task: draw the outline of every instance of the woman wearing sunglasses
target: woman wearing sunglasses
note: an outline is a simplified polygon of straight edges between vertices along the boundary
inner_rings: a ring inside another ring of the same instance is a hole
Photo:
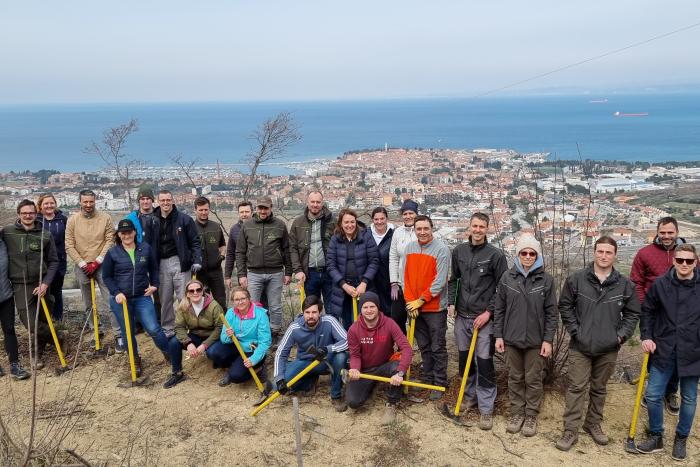
[[[543,395],[542,372],[546,358],[550,357],[552,350],[552,344],[558,321],[558,312],[553,280],[552,276],[545,272],[540,243],[531,235],[526,234],[521,236],[516,246],[516,257],[512,268],[504,273],[501,278],[495,294],[494,325],[494,336],[496,340],[496,350],[501,353],[505,352],[508,368],[508,385],[511,413],[505,430],[510,433],[517,433],[521,431],[524,436],[534,436],[537,432],[537,420]]]
[[[185,297],[181,300],[176,309],[174,329],[175,335],[169,339],[168,350],[171,362],[172,373],[162,386],[167,389],[173,387],[186,378],[182,370],[182,351],[186,351],[190,359],[198,358],[204,355],[211,358],[209,348],[218,341],[222,326],[221,317],[223,313],[222,307],[214,300],[212,295],[205,292],[203,283],[195,279],[188,282],[185,287]]]

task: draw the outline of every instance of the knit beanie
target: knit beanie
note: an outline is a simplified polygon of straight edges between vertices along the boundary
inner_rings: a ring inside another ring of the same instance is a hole
[[[408,199],[403,202],[401,207],[400,209],[400,213],[402,213],[406,211],[412,211],[418,214],[418,204],[414,201],[410,199]]]
[[[542,257],[542,252],[541,245],[533,235],[529,234],[524,234],[520,236],[520,237],[516,245],[516,255],[519,255],[520,251],[526,248],[530,248],[537,252],[538,257]]]
[[[364,303],[371,302],[373,303],[381,310],[379,298],[377,294],[373,292],[369,291],[367,291],[359,298],[359,302],[358,305],[359,309],[361,309]]]
[[[146,186],[139,188],[138,195],[139,199],[144,197],[149,198],[153,201],[155,198],[154,199],[154,194],[152,189]]]

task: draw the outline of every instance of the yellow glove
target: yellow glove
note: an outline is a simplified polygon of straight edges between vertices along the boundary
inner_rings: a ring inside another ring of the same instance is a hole
[[[421,307],[424,305],[425,301],[422,297],[406,304],[406,309],[409,316],[413,319],[417,318]]]

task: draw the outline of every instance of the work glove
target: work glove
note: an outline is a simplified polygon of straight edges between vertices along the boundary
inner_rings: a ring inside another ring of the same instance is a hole
[[[391,287],[391,298],[394,302],[395,301],[398,299],[399,293],[399,285],[397,284],[392,284]]]
[[[418,317],[420,309],[426,301],[422,298],[419,298],[406,304],[406,309],[409,315],[412,319],[416,319]]]
[[[322,361],[326,359],[328,352],[326,347],[320,347],[313,352],[314,358],[314,359],[318,361]]]
[[[277,382],[277,390],[280,394],[284,395],[288,393],[289,389],[289,388],[285,379],[282,379]]]
[[[191,266],[191,273],[196,275],[202,268],[202,265],[197,263],[196,263]]]
[[[220,266],[225,260],[225,256],[223,255],[219,255],[218,262],[218,266]]]
[[[92,277],[97,270],[100,266],[99,262],[94,261],[93,262],[87,263],[87,264],[84,269],[85,274],[89,277]]]

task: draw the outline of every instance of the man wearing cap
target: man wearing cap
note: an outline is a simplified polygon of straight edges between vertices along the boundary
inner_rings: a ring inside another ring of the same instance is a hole
[[[373,292],[367,292],[360,297],[359,305],[361,314],[348,331],[348,345],[350,352],[350,359],[345,398],[348,406],[353,409],[361,407],[369,398],[376,383],[375,381],[360,378],[361,373],[391,378],[387,401],[381,425],[389,425],[395,421],[397,407],[401,397],[401,384],[412,360],[412,350],[406,338],[397,324],[381,312],[379,297]],[[400,358],[394,358],[394,346],[399,348]]]
[[[323,304],[318,296],[308,295],[302,304],[303,314],[295,319],[290,325],[285,333],[275,354],[274,365],[274,379],[278,390],[283,394],[287,392],[287,382],[297,375],[314,360],[318,360],[322,363],[316,366],[293,386],[294,392],[305,392],[309,394],[313,394],[319,375],[324,374],[331,374],[330,396],[335,409],[340,413],[348,409],[342,398],[342,383],[341,370],[345,368],[347,360],[347,335],[341,324],[333,316],[322,314]],[[288,360],[291,350],[296,345],[296,359],[290,362]]]
[[[248,288],[253,302],[259,302],[264,291],[267,297],[270,315],[270,323],[274,347],[279,339],[282,329],[282,306],[281,302],[283,285],[288,285],[291,279],[291,273],[292,269],[290,255],[288,230],[283,220],[273,217],[272,208],[272,199],[268,196],[262,196],[257,203],[257,210],[251,219],[243,223],[236,246],[236,258],[238,279],[241,286]]]
[[[404,225],[395,229],[392,238],[389,256],[389,273],[391,284],[391,294],[392,304],[391,315],[392,317],[404,334],[406,334],[406,324],[407,318],[406,305],[402,288],[403,284],[405,263],[405,248],[411,241],[416,241],[416,237],[414,229],[414,223],[418,210],[418,204],[410,199],[406,199],[403,203],[400,210]]]
[[[197,278],[208,286],[216,302],[225,310],[227,305],[225,284],[221,264],[225,258],[224,253],[226,245],[222,226],[217,222],[209,219],[210,207],[210,202],[208,198],[201,196],[196,199],[194,203],[196,219],[196,224],[202,250],[202,269],[199,273]]]
[[[234,272],[236,248],[236,245],[242,224],[253,216],[253,207],[251,201],[242,201],[238,203],[237,209],[239,217],[239,221],[233,225],[230,230],[226,250],[225,269],[224,274],[226,285],[229,289],[233,287],[234,284],[232,280]],[[236,274],[236,282],[238,280]]]
[[[191,274],[197,274],[202,268],[202,257],[200,240],[194,220],[188,215],[178,210],[173,201],[173,194],[167,190],[161,190],[158,194],[158,206],[153,212],[158,221],[158,233],[152,245],[159,260],[159,277],[160,287],[158,291],[161,304],[161,325],[169,339],[174,335],[175,313],[176,300],[180,300],[184,297],[186,284],[191,278]]]
[[[79,195],[80,211],[70,216],[67,222],[65,236],[65,245],[67,254],[75,264],[74,274],[80,288],[85,310],[92,310],[91,278],[100,289],[99,301],[97,305],[101,321],[100,326],[102,330],[108,321],[115,337],[115,351],[124,352],[126,348],[121,338],[120,330],[117,320],[110,311],[109,304],[109,291],[102,278],[101,266],[108,250],[113,246],[115,233],[112,218],[108,213],[97,210],[95,206],[96,200],[96,194],[90,190],[82,190]],[[94,326],[92,318],[87,320],[91,330]]]
[[[153,203],[155,199],[152,188],[143,187],[139,189],[138,195],[139,209],[133,211],[125,217],[132,221],[136,229],[137,235],[136,239],[139,243],[144,242],[149,243],[149,245],[153,245],[155,239],[158,234],[159,220],[153,215],[154,211]]]
[[[307,196],[307,206],[302,214],[293,220],[290,230],[290,251],[293,270],[296,278],[304,287],[307,295],[323,296],[324,301],[329,302],[332,290],[332,281],[326,274],[326,254],[330,240],[332,236],[334,227],[333,215],[323,202],[323,194],[318,190],[311,190]]]

